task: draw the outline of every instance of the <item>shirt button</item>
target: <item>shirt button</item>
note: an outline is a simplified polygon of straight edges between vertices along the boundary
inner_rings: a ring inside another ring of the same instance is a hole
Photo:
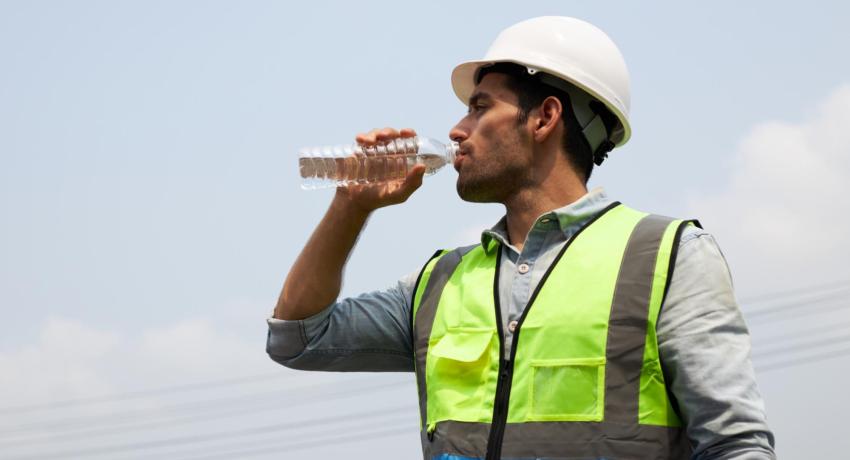
[[[515,332],[516,329],[518,325],[518,322],[514,320],[515,321],[510,321],[508,325],[508,328],[510,332]]]
[[[528,264],[524,263],[523,263],[519,265],[518,268],[519,273],[524,274],[528,272],[530,268]]]

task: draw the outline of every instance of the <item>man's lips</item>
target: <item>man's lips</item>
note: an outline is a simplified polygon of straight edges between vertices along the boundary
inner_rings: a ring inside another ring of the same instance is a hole
[[[454,165],[455,170],[459,172],[460,167],[463,160],[468,154],[468,150],[465,150],[461,149],[456,155],[453,162],[453,167]]]

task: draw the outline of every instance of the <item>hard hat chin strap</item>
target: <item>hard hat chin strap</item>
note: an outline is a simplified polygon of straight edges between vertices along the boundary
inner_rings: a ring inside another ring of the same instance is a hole
[[[569,95],[572,108],[583,135],[588,144],[593,155],[593,160],[596,165],[601,165],[615,145],[610,139],[612,134],[606,124],[601,112],[605,110],[605,106],[584,91],[569,82],[543,72],[531,72],[531,68],[529,70],[530,75],[536,73],[541,82],[564,91]]]
[[[610,141],[607,129],[600,115],[594,113],[593,117],[587,124],[582,127],[582,133],[590,146],[593,153],[593,161],[598,167],[607,157],[608,152],[614,148],[614,143]]]

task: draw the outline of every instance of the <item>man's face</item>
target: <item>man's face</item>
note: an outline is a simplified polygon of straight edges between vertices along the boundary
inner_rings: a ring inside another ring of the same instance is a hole
[[[494,73],[485,75],[470,97],[468,114],[450,131],[450,138],[460,143],[460,150],[454,164],[458,172],[457,189],[459,196],[464,200],[472,202],[503,202],[531,182],[531,138],[526,125],[516,123],[520,112],[517,97],[505,84],[506,75]]]

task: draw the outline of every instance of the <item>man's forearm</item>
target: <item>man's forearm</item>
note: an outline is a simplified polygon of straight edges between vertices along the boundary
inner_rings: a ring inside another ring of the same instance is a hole
[[[369,216],[369,212],[362,210],[343,195],[337,193],[328,210],[313,233],[288,274],[274,312],[275,319],[299,320],[316,314],[336,299],[340,292],[344,265],[353,247]]]
[[[357,184],[337,189],[331,205],[294,264],[285,282],[274,313],[274,318],[286,320],[300,320],[314,315],[336,300],[341,288],[344,265],[371,212],[382,207],[398,204],[406,201],[413,192],[421,186],[426,167],[422,163],[411,167],[403,181],[388,181],[365,185]],[[357,135],[357,144],[368,146],[388,142],[400,137],[416,137],[416,132],[411,129],[396,130],[391,128],[384,128]]]

